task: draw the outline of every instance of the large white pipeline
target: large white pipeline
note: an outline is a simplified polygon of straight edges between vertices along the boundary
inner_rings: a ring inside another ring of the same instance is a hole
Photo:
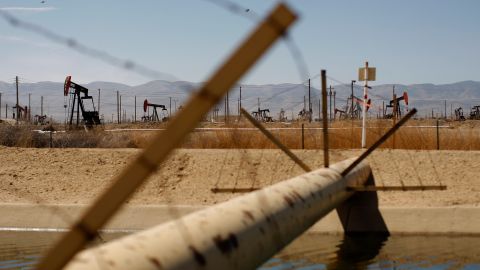
[[[362,162],[344,178],[340,174],[354,159],[350,159],[333,165],[329,168],[323,168],[230,200],[138,233],[133,234],[97,247],[86,250],[78,254],[65,268],[70,270],[77,269],[150,269],[154,270],[163,269],[254,269],[260,266],[284,247],[354,193],[346,191],[346,185],[364,185],[371,173],[369,165]]]

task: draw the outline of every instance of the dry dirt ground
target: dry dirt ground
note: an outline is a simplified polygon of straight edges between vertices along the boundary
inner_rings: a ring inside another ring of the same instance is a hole
[[[62,203],[85,204],[89,203],[110,184],[114,176],[141,150],[137,149],[45,149],[0,147],[0,203],[23,203],[58,204]],[[168,161],[135,195],[128,203],[133,204],[211,204],[221,202],[239,194],[226,193],[215,194],[210,191],[211,188],[239,188],[262,187],[301,174],[302,170],[278,150],[201,150],[179,149]],[[472,206],[480,206],[480,151],[447,151],[379,150],[369,157],[377,185],[433,185],[444,184],[448,186],[447,191],[379,192],[380,206],[422,207],[463,205]],[[293,151],[313,168],[321,167],[323,159],[322,152],[315,150]],[[333,162],[359,155],[360,150],[336,150],[331,153]]]

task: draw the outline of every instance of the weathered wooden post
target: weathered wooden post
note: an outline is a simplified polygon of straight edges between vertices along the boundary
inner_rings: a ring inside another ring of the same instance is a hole
[[[324,160],[324,167],[329,167],[329,145],[328,130],[327,109],[327,101],[326,80],[326,70],[321,70],[321,80],[322,102],[323,134],[323,138]]]

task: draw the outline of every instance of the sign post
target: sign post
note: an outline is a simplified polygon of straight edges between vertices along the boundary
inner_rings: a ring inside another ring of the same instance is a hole
[[[362,115],[362,139],[361,146],[362,148],[366,148],[366,113],[367,109],[368,91],[369,86],[368,85],[368,81],[375,81],[376,77],[376,68],[368,66],[368,62],[369,61],[365,62],[365,67],[361,68],[359,68],[359,72],[358,77],[359,77],[359,81],[364,81],[364,89]]]

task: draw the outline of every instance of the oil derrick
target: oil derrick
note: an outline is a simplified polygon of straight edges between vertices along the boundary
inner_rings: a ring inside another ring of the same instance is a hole
[[[150,115],[145,115],[141,117],[142,121],[147,122],[158,122],[167,121],[168,117],[164,114],[167,110],[165,105],[149,103],[147,99],[145,99],[143,105],[144,113],[148,112],[150,107],[153,108],[152,114]],[[162,118],[160,118],[158,113],[157,108],[160,108],[162,113]]]
[[[69,109],[69,119],[68,124],[70,128],[74,126],[74,116],[76,113],[76,121],[75,126],[78,127],[81,123],[87,128],[91,128],[95,125],[101,124],[98,111],[96,111],[95,106],[93,101],[93,97],[88,95],[88,89],[82,86],[71,81],[71,76],[67,76],[65,80],[64,89],[64,96],[70,95],[68,107]],[[87,105],[86,100],[91,100],[92,109],[90,111],[86,107]],[[83,118],[80,121],[80,111]]]

